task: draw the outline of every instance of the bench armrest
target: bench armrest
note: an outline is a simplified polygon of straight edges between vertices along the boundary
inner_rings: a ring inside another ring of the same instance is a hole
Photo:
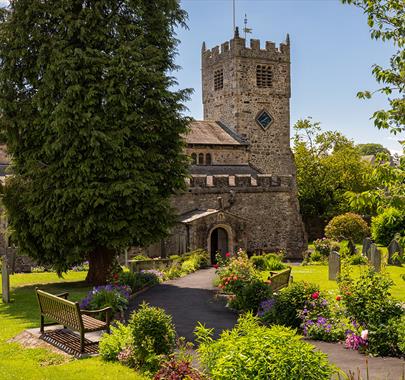
[[[56,294],[55,296],[62,298],[67,299],[69,294],[68,292],[64,292],[62,293]]]
[[[96,314],[105,313],[106,317],[106,321],[105,321],[109,326],[112,310],[112,308],[110,307],[104,307],[106,308],[95,310],[80,310],[81,314],[92,315],[92,314]]]

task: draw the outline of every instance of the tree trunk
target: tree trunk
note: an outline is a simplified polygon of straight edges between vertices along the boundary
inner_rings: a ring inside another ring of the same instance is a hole
[[[116,253],[112,250],[110,250],[104,247],[99,247],[91,251],[89,255],[89,270],[86,279],[87,282],[95,286],[98,285],[103,285],[107,283],[107,279],[110,273],[115,257]]]

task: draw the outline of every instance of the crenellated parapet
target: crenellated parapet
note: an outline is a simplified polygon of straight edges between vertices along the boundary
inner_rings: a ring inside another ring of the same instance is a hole
[[[255,177],[247,174],[243,174],[239,175],[215,175],[211,176],[207,175],[193,175],[187,180],[188,190],[190,192],[202,193],[207,192],[226,192],[232,190],[238,192],[255,192],[278,191],[290,191],[292,184],[292,176],[287,175],[279,176],[274,175],[260,174]]]
[[[205,43],[203,43],[202,50],[202,59],[203,65],[209,65],[214,64],[223,59],[227,59],[231,57],[245,57],[247,58],[252,57],[275,61],[281,61],[290,62],[290,42],[288,34],[286,40],[278,46],[272,41],[265,41],[264,48],[261,48],[261,44],[259,39],[251,39],[249,46],[246,46],[246,40],[237,36],[232,39],[218,46],[216,46],[210,49],[206,49]]]

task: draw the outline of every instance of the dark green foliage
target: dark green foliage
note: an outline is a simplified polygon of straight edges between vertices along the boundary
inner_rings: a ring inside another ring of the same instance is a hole
[[[260,280],[253,280],[252,282],[248,283],[236,294],[236,298],[231,302],[231,307],[241,311],[250,311],[256,313],[258,309],[261,302],[271,297],[272,293],[271,287],[267,284]]]
[[[130,287],[133,293],[138,291],[147,286],[152,286],[160,283],[159,277],[152,273],[148,272],[134,272],[136,273],[128,272],[122,272],[118,275],[117,284],[120,285],[125,285]]]
[[[388,246],[391,241],[397,233],[401,236],[405,236],[405,213],[395,208],[387,208],[384,212],[377,216],[372,218],[371,227],[371,231],[372,237],[376,243],[386,246]]]
[[[274,297],[275,301],[271,308],[262,316],[263,321],[269,324],[277,324],[295,328],[299,328],[302,322],[302,321],[299,317],[298,312],[304,308],[306,301],[310,300],[312,294],[319,291],[319,286],[315,284],[300,282],[296,282],[283,289]]]
[[[328,361],[326,355],[314,349],[312,345],[305,342],[291,329],[280,326],[274,326],[270,328],[261,325],[258,319],[248,312],[240,317],[236,326],[230,331],[224,331],[218,340],[212,339],[213,331],[200,324],[196,329],[197,342],[199,343],[198,353],[200,361],[212,379],[225,380],[278,380],[282,379],[295,380],[309,379],[326,380],[330,379],[335,369]]]
[[[143,303],[137,311],[132,314],[129,323],[129,327],[131,331],[133,341],[134,355],[139,366],[137,367],[157,371],[159,362],[158,355],[168,355],[172,353],[175,347],[175,342],[176,334],[171,316],[165,313],[163,309],[155,307],[151,307]]]
[[[365,237],[369,235],[369,229],[367,224],[361,216],[354,213],[345,213],[337,216],[332,219],[325,228],[325,237],[339,241],[346,240],[350,240],[355,243],[360,243]]]
[[[184,24],[186,16],[175,0],[139,0],[118,2],[114,0],[86,1],[65,1],[17,0],[10,3],[11,10],[0,24],[0,85],[1,131],[6,135],[8,149],[13,159],[13,176],[6,185],[4,199],[12,229],[20,251],[31,255],[41,264],[51,264],[60,272],[81,261],[90,253],[90,272],[94,257],[103,256],[98,268],[100,273],[107,272],[112,258],[116,253],[130,245],[146,245],[165,236],[172,219],[169,198],[175,191],[183,187],[187,164],[180,135],[186,131],[188,119],[182,116],[183,103],[189,91],[172,91],[175,80],[167,74],[176,69],[174,58],[177,41],[174,37],[174,27]],[[106,274],[93,281],[105,281]]]
[[[268,253],[270,254],[259,255],[250,257],[250,260],[255,268],[259,270],[268,270],[272,271],[277,270],[281,270],[286,268],[286,265],[282,263],[283,256],[282,254],[272,253]]]

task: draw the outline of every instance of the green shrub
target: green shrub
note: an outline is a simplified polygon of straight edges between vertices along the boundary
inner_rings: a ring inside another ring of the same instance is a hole
[[[135,272],[123,271],[116,275],[115,274],[116,278],[114,280],[115,283],[122,286],[125,285],[130,287],[133,293],[138,291],[147,286],[152,286],[157,284],[161,281],[158,276],[152,272],[145,272],[143,271],[139,272]]]
[[[110,334],[103,334],[101,340],[99,344],[99,349],[101,358],[106,361],[114,361],[118,360],[118,355],[123,349],[132,345],[132,336],[129,327],[117,322],[116,327],[112,326]]]
[[[322,262],[323,259],[326,257],[322,255],[322,254],[317,251],[313,251],[310,255],[309,257],[309,261],[317,263]]]
[[[364,265],[368,264],[368,260],[367,257],[363,256],[359,254],[354,254],[356,255],[350,256],[349,255],[348,260],[349,264],[354,265]]]
[[[257,279],[247,284],[236,293],[236,297],[234,299],[231,303],[230,306],[238,310],[243,311],[250,311],[256,313],[258,309],[261,302],[266,299],[272,296],[272,292],[271,287],[266,284],[261,280]]]
[[[129,327],[131,332],[134,346],[134,354],[138,367],[155,373],[158,369],[160,361],[158,355],[168,355],[172,353],[175,347],[175,343],[176,335],[174,326],[172,322],[172,317],[166,313],[163,309],[155,307],[151,307],[144,302],[135,313],[130,316]]]
[[[250,260],[252,264],[256,269],[261,270],[265,270],[266,268],[266,259],[264,255],[255,255],[250,257]]]
[[[256,255],[251,257],[250,260],[253,266],[257,269],[262,271],[267,270],[273,271],[276,270],[281,270],[286,268],[286,264],[282,263],[283,255],[281,254],[274,253],[270,253],[268,254],[260,255]]]
[[[259,380],[272,380],[287,379],[291,380],[306,379],[330,379],[334,371],[334,366],[330,365],[325,354],[315,350],[313,346],[305,342],[290,329],[282,326],[274,326],[270,328],[260,325],[258,319],[247,313],[239,318],[237,325],[230,331],[223,332],[218,340],[212,340],[213,330],[206,328],[200,324],[195,332],[199,346],[197,351],[200,361],[211,378],[218,380],[252,379]]]
[[[401,356],[401,346],[400,338],[401,340],[400,334],[404,332],[399,329],[399,327],[405,328],[405,324],[401,324],[401,318],[394,317],[386,321],[382,324],[372,323],[368,324],[368,340],[367,353],[376,356]]]
[[[381,214],[377,216],[372,218],[371,227],[371,231],[372,237],[376,243],[381,245],[388,246],[391,241],[397,233],[401,236],[405,236],[405,213],[397,209],[393,208],[388,208]]]
[[[314,246],[316,252],[325,257],[329,256],[330,252],[333,251],[339,251],[340,247],[339,243],[331,239],[328,239],[324,237],[324,238],[313,241]]]
[[[360,243],[365,237],[369,235],[369,229],[367,224],[361,216],[353,213],[346,213],[341,215],[334,217],[328,224],[325,228],[325,235],[327,238],[339,241],[346,240],[350,240],[355,243]]]
[[[405,354],[405,315],[403,315],[401,319],[399,319],[396,326],[397,330],[398,338],[398,347],[400,351],[404,356]]]
[[[138,255],[134,256],[131,260],[138,261],[151,260],[151,258],[143,255]]]
[[[171,379],[186,380],[203,380],[207,378],[193,367],[189,361],[172,359],[173,360],[166,361],[162,363],[158,373],[154,376],[153,380],[167,380]]]
[[[298,328],[300,327],[302,321],[299,316],[299,311],[303,309],[307,301],[311,299],[311,295],[319,291],[319,286],[315,284],[307,283],[301,281],[299,282],[295,282],[283,289],[278,293],[268,302],[264,302],[261,306],[259,313],[265,323],[269,324],[282,325],[289,327]]]
[[[209,261],[208,254],[206,251],[202,250],[196,250],[192,252],[184,255],[185,259],[181,265],[181,270],[184,274],[188,274],[194,272],[203,267],[207,266]]]
[[[177,278],[182,276],[181,266],[179,262],[174,262],[169,266],[171,267],[167,268],[164,272],[166,280],[167,279],[172,279]]]

